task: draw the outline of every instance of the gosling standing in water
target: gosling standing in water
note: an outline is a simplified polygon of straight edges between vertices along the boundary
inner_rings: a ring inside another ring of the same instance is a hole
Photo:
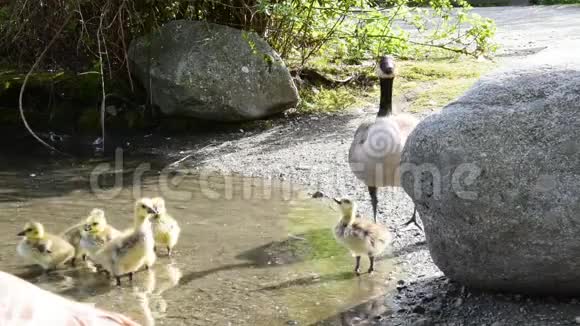
[[[154,256],[154,240],[151,228],[150,218],[157,214],[157,213],[150,198],[142,198],[135,202],[134,215],[134,227],[130,232],[125,232],[120,236],[107,244],[101,250],[97,252],[95,262],[99,264],[113,276],[115,277],[117,286],[121,285],[120,280],[121,276],[128,275],[130,282],[133,278],[133,274],[139,270],[144,265],[149,268],[152,263],[150,260]]]
[[[81,238],[83,230],[84,223],[79,223],[72,226],[67,229],[60,234],[60,236],[74,247],[75,253],[74,257],[70,261],[71,266],[75,267],[77,259],[81,258],[84,262],[86,259],[86,252],[81,248],[80,243]]]
[[[104,210],[96,208],[90,212],[83,225],[83,232],[81,233],[80,248],[88,255],[91,260],[95,260],[95,254],[108,243],[121,235],[121,232],[110,225],[106,220]]]
[[[167,248],[168,256],[171,256],[173,248],[177,243],[181,230],[176,220],[170,215],[167,212],[165,204],[165,200],[161,197],[152,198],[154,206],[158,213],[158,214],[153,217],[152,221],[152,225],[156,246],[162,246]]]
[[[63,265],[75,257],[75,248],[65,240],[58,236],[45,232],[44,226],[37,222],[30,222],[25,224],[23,230],[16,235],[24,237],[17,246],[17,253],[26,260],[30,262],[41,266],[46,271],[54,269]]]
[[[355,270],[356,275],[360,275],[360,260],[362,255],[368,255],[370,263],[368,271],[370,275],[374,270],[374,259],[379,255],[390,245],[391,240],[391,236],[387,229],[383,226],[366,219],[356,217],[356,203],[348,199],[334,199],[337,204],[339,204],[341,211],[341,218],[334,229],[335,238],[351,251],[356,260]]]

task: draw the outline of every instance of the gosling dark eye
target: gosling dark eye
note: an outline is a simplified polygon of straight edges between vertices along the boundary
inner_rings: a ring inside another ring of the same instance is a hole
[[[143,204],[141,204],[141,208],[146,209],[147,207]]]
[[[24,231],[26,232],[31,232],[34,230],[31,228],[29,228]]]
[[[98,224],[99,223],[95,222],[91,224],[94,226],[97,226]]]

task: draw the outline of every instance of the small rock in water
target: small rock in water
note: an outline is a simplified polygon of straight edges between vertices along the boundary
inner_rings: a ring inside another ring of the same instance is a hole
[[[288,325],[298,325],[298,322],[294,320],[290,320],[285,323]]]
[[[454,305],[457,307],[461,306],[463,304],[463,300],[462,298],[458,298],[455,302]]]
[[[31,172],[30,177],[36,177],[36,174],[32,173]]]
[[[324,193],[323,193],[320,191],[315,191],[317,192],[313,193],[311,197],[314,198],[321,198],[325,196]]]
[[[575,317],[575,322],[576,324],[580,324],[580,316],[576,316],[578,317]]]

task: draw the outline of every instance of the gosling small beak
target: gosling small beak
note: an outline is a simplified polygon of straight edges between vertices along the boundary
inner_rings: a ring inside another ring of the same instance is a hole
[[[149,207],[147,207],[147,212],[150,214],[157,215],[158,213],[156,209]]]
[[[91,230],[91,226],[90,225],[86,225],[83,227],[84,231],[89,232]]]
[[[25,235],[25,231],[22,231],[18,233],[17,236],[24,236]]]
[[[341,200],[337,198],[333,198],[334,201],[338,204],[342,203],[341,202]]]

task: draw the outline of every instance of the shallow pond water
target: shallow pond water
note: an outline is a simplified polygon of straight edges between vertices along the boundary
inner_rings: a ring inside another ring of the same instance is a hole
[[[12,158],[0,161],[0,265],[2,270],[15,274],[55,293],[126,314],[145,325],[352,325],[389,311],[381,296],[393,287],[387,280],[395,268],[389,259],[379,260],[377,274],[355,277],[352,272],[354,259],[333,240],[331,229],[338,216],[329,201],[309,199],[299,189],[271,180],[221,176],[203,171],[165,173],[159,164],[143,165],[148,159],[129,160],[103,173],[103,161],[37,160]],[[125,279],[120,289],[104,276],[93,273],[85,266],[60,270],[45,275],[33,266],[28,266],[16,256],[17,234],[27,220],[43,222],[48,232],[57,233],[84,218],[93,207],[104,208],[109,222],[120,229],[131,225],[133,202],[138,196],[159,195],[165,196],[169,212],[178,219],[182,227],[181,238],[171,259],[160,253],[153,270],[138,273],[132,283]],[[369,266],[365,257],[362,268]]]

